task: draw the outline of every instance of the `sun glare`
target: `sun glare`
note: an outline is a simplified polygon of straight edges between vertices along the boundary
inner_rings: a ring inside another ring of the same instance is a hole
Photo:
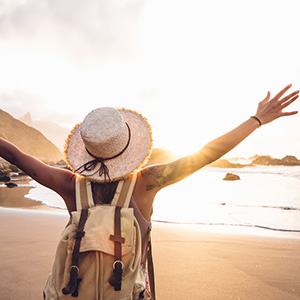
[[[35,100],[43,110],[53,116],[57,111],[61,114],[74,114],[74,123],[79,122],[91,109],[101,106],[125,107],[136,110],[145,115],[153,126],[154,142],[156,146],[165,148],[179,155],[184,155],[196,151],[207,142],[238,125],[255,112],[257,102],[263,98],[268,89],[274,94],[284,85],[292,82],[296,89],[300,83],[297,71],[297,59],[299,44],[294,38],[297,18],[293,17],[297,10],[290,11],[288,7],[282,12],[280,4],[272,5],[272,16],[264,16],[269,7],[255,1],[250,5],[236,3],[239,15],[232,12],[228,7],[233,6],[235,2],[226,3],[218,0],[218,5],[208,2],[188,0],[183,7],[181,2],[173,2],[170,11],[170,1],[163,0],[146,1],[134,29],[129,26],[128,32],[135,44],[127,49],[127,42],[112,44],[114,51],[118,52],[115,58],[105,47],[105,39],[100,43],[103,53],[98,54],[95,49],[86,48],[80,43],[89,39],[84,34],[78,38],[78,48],[74,47],[76,39],[72,40],[72,45],[62,44],[62,36],[56,31],[61,24],[63,33],[68,32],[69,27],[64,28],[63,23],[54,24],[49,38],[37,32],[34,36],[20,34],[18,26],[13,27],[6,33],[9,37],[0,41],[0,62],[2,71],[0,77],[3,94],[12,94],[19,90],[28,98],[32,98],[31,105]],[[247,150],[253,154],[267,149],[276,150],[284,145],[271,145],[269,130],[264,129],[265,137],[260,132],[236,149]],[[278,138],[284,140],[288,131],[293,154],[299,151],[299,142],[294,146],[297,139],[286,122],[278,124],[276,128]],[[293,46],[289,50],[289,55],[285,55],[285,43],[280,44],[276,42],[277,35],[284,41],[293,41]],[[113,39],[123,35],[123,31],[112,25]],[[286,20],[279,24],[267,22],[273,20],[276,15]],[[257,15],[257,22],[253,23],[251,15],[247,11]],[[24,104],[24,114],[31,109]],[[299,120],[294,118],[295,127],[300,124]],[[3,108],[16,106],[10,106],[4,103]],[[53,20],[48,16],[48,22]],[[36,119],[41,116],[33,115]],[[59,36],[56,41],[56,32]]]

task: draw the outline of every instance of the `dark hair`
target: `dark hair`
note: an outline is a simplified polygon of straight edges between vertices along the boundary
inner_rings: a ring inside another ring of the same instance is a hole
[[[115,182],[106,182],[104,183],[92,182],[92,189],[94,204],[109,204],[112,200],[114,196],[118,183],[118,181],[113,181]]]

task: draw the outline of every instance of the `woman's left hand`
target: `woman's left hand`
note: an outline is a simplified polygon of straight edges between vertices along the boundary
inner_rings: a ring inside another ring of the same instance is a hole
[[[287,107],[297,99],[299,91],[298,90],[281,99],[281,98],[285,93],[292,85],[293,84],[290,84],[282,90],[274,97],[270,99],[271,96],[269,91],[266,97],[266,98],[259,102],[257,110],[255,116],[260,120],[262,125],[271,122],[276,119],[283,116],[288,116],[293,115],[298,113],[298,111],[284,112],[283,113],[283,109]]]

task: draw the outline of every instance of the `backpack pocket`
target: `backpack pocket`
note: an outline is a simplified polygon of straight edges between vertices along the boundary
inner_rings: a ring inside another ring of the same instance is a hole
[[[81,241],[80,252],[95,251],[100,251],[114,256],[114,243],[109,236],[113,235],[115,206],[109,206],[101,205],[90,208],[89,209],[88,217],[84,227],[85,233]],[[134,236],[135,232],[134,227],[134,216],[132,208],[121,208],[121,236],[126,240],[122,245],[122,255],[125,255],[131,252],[134,245],[135,240]],[[80,212],[72,212],[72,220],[77,227],[80,217]]]
[[[45,284],[44,290],[43,293],[43,299],[46,300],[58,300],[59,298],[55,287],[52,280],[52,274],[49,274],[49,275]]]
[[[133,300],[139,300],[141,299],[146,300],[150,300],[151,298],[149,293],[146,287],[145,274],[145,269],[143,268],[139,268],[139,271],[136,278],[133,290]]]

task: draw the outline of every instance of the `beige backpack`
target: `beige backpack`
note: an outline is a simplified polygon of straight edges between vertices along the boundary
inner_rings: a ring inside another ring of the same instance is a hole
[[[111,204],[103,205],[94,205],[90,182],[80,176],[76,180],[76,199],[77,211],[72,212],[70,220],[62,234],[57,250],[51,274],[49,276],[44,289],[44,300],[70,299],[91,300],[122,300],[155,299],[152,285],[152,298],[147,292],[145,280],[145,267],[141,268],[141,237],[139,225],[129,204],[136,179],[135,175],[124,181],[120,181]],[[152,258],[150,262],[148,269],[152,274]],[[148,254],[152,247],[148,247]]]

